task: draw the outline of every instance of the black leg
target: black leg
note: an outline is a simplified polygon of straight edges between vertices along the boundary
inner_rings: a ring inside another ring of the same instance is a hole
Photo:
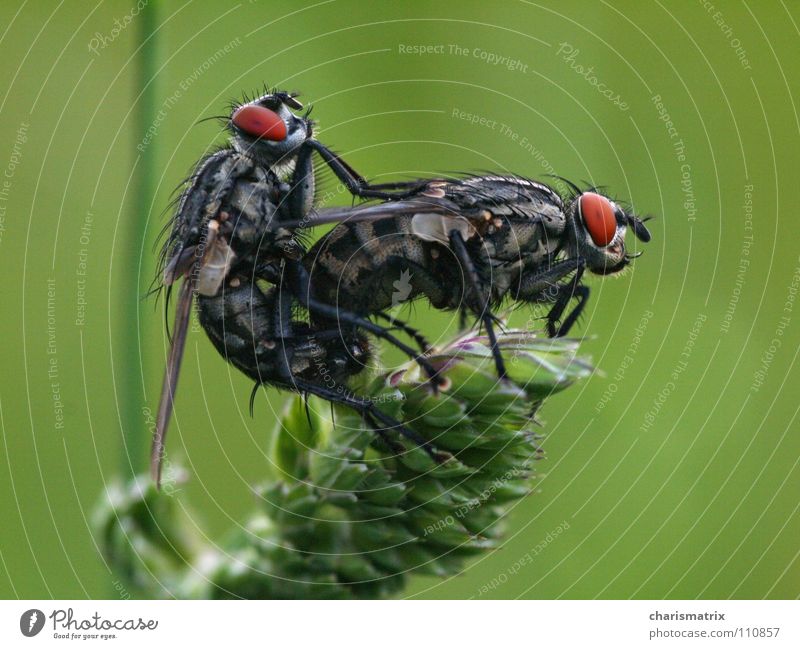
[[[255,401],[258,391],[264,384],[259,382],[256,382],[253,387],[251,391],[249,402],[249,413],[251,417],[254,417],[254,413]]]
[[[514,296],[514,300],[537,303],[554,303],[547,317],[547,334],[552,337],[561,337],[567,334],[582,312],[589,295],[589,288],[580,283],[586,265],[582,258],[572,258],[555,263],[547,269],[524,272]],[[559,322],[571,298],[575,298],[579,301],[575,308],[559,326]],[[574,272],[575,276],[566,282],[565,278]]]
[[[286,346],[292,337],[291,314],[291,299],[287,292],[280,286],[276,290],[279,296],[274,300],[273,322],[271,335],[281,342],[281,350],[275,354],[277,373],[286,380],[291,380],[292,374],[289,356],[291,348]],[[258,363],[256,363],[256,370],[258,377],[250,395],[249,404],[249,414],[253,418],[256,397],[259,389],[268,381],[269,377],[262,377]],[[251,321],[250,326],[252,331],[257,331],[252,312],[250,313]],[[258,344],[254,334],[252,343],[254,347]],[[253,356],[257,358],[257,353]]]
[[[572,279],[568,282],[557,286],[555,303],[547,317],[548,335],[552,337],[562,337],[566,335],[577,320],[584,308],[589,296],[589,288],[580,283],[584,269],[581,265]],[[557,326],[571,298],[576,298],[578,302],[563,322]]]
[[[581,271],[585,266],[585,262],[578,257],[557,262],[543,269],[539,268],[528,269],[524,270],[513,297],[516,301],[546,303],[544,302],[554,303],[557,298],[564,279],[574,272]]]
[[[426,339],[420,332],[403,321],[397,319],[384,312],[380,311],[374,314],[375,316],[390,322],[393,326],[398,328],[414,339],[417,343],[423,353],[427,353],[431,347],[429,343]]]
[[[473,310],[479,315],[487,332],[499,378],[504,379],[507,375],[504,360],[500,352],[494,328],[494,323],[497,319],[491,312],[487,304],[480,304],[483,300],[482,292],[480,287],[481,283],[474,265],[461,234],[455,230],[450,232],[449,237],[451,246],[465,274],[469,292],[474,296]]]
[[[330,402],[345,405],[362,415],[367,422],[390,446],[395,451],[398,446],[386,437],[386,431],[394,430],[425,450],[428,455],[437,462],[445,461],[449,455],[435,451],[429,442],[425,440],[415,432],[378,409],[373,402],[368,399],[350,394],[346,392],[339,392],[292,376],[292,384],[298,391],[315,395]]]
[[[440,385],[444,382],[438,375],[437,370],[423,357],[415,350],[405,344],[388,332],[385,328],[357,315],[318,301],[310,297],[310,279],[306,270],[299,262],[287,261],[286,268],[289,281],[293,284],[298,301],[312,313],[361,328],[389,342],[418,363],[425,371],[434,385]]]
[[[298,153],[292,180],[292,186],[286,200],[289,214],[294,215],[307,215],[313,210],[315,194],[315,179],[312,154],[313,150],[307,147],[302,147]]]
[[[291,296],[282,283],[277,286],[278,297],[275,301],[275,311],[273,320],[274,326],[273,336],[280,341],[281,348],[276,355],[277,370],[280,375],[288,377],[292,376],[290,353],[291,355],[293,346],[287,346],[287,343],[293,334],[291,319],[292,313],[291,302]],[[257,340],[253,340],[254,347],[257,344]],[[262,381],[268,377],[258,377]]]
[[[459,330],[464,332],[467,328],[467,310],[463,308],[459,308]]]
[[[306,145],[318,152],[325,162],[332,170],[337,177],[348,189],[353,195],[363,198],[374,198],[384,200],[399,200],[415,194],[421,183],[393,183],[372,186],[341,158],[317,140],[311,139],[306,141]],[[396,191],[392,192],[382,191],[387,188],[404,189],[406,191]]]

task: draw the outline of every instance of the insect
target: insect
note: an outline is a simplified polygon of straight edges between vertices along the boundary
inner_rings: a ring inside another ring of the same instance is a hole
[[[572,194],[565,200],[549,185],[520,177],[489,175],[450,179],[437,179],[390,186],[405,191],[402,199],[352,208],[334,208],[321,212],[315,223],[338,222],[337,226],[322,238],[303,259],[311,278],[311,292],[320,301],[347,306],[349,310],[367,316],[393,306],[398,294],[392,280],[405,275],[410,285],[402,294],[403,302],[424,296],[437,309],[463,309],[479,317],[490,338],[499,377],[507,375],[503,360],[497,348],[494,309],[505,299],[527,303],[552,303],[546,322],[549,336],[565,336],[584,309],[590,289],[581,282],[586,270],[603,276],[622,271],[636,255],[626,253],[625,237],[628,226],[643,243],[651,239],[643,220],[625,211],[620,205],[593,189],[585,191],[568,182]],[[562,321],[563,314],[573,297],[578,303]]]
[[[346,310],[317,301],[307,289],[308,277],[300,261],[306,251],[299,230],[313,207],[315,183],[312,157],[316,151],[357,197],[387,198],[391,194],[373,189],[339,157],[313,138],[313,123],[308,116],[293,113],[303,107],[294,94],[274,90],[255,99],[234,105],[224,123],[231,133],[229,144],[200,161],[178,201],[161,254],[161,280],[169,298],[173,284],[183,279],[178,298],[172,341],[164,376],[151,455],[151,471],[158,482],[164,448],[164,439],[170,418],[195,293],[207,299],[217,298],[230,279],[255,289],[256,278],[291,286],[296,304],[323,318],[334,317],[392,343],[418,362],[432,378],[437,372],[416,350],[398,340],[387,329]],[[201,320],[209,334],[223,326],[210,317]],[[426,341],[414,330],[401,322],[398,326],[413,336],[421,347]],[[267,335],[261,326],[253,323],[253,336]],[[263,383],[277,378],[267,371]]]

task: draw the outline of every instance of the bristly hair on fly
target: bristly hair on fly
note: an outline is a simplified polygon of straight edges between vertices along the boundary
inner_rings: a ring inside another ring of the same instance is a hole
[[[294,100],[301,104],[297,99],[302,94],[297,91],[291,91],[287,92],[274,87],[269,87],[265,82],[261,88],[249,93],[246,91],[242,91],[239,97],[230,99],[228,105],[231,113],[242,106],[251,103],[256,102],[270,95],[274,95]],[[307,108],[304,117],[310,113],[310,108]]]
[[[564,177],[556,174],[545,174],[546,177],[557,179],[566,185],[570,192],[567,196],[561,196],[565,204],[570,203],[583,193],[583,192],[576,184]]]
[[[209,151],[208,155],[195,164],[194,168],[170,191],[170,200],[160,213],[159,218],[163,218],[168,213],[173,214],[163,224],[153,244],[153,250],[158,252],[156,268],[156,273],[144,297],[149,297],[155,294],[157,299],[163,287],[162,281],[164,270],[166,266],[171,252],[177,241],[172,232],[177,214],[177,209],[186,186],[192,182],[204,160],[216,154],[225,148],[224,144],[220,145]]]

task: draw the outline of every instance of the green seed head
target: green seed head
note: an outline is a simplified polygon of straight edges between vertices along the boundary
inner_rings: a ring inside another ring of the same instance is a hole
[[[172,545],[163,535],[181,537],[181,530],[155,524],[152,517],[176,520],[167,509],[175,507],[174,498],[165,503],[152,486],[137,480],[123,496],[101,507],[97,526],[108,557],[136,583],[155,582],[142,576],[155,570],[176,596],[272,598],[382,597],[400,590],[411,573],[445,576],[459,572],[467,559],[498,546],[502,533],[502,519],[512,504],[530,492],[535,462],[542,456],[533,416],[547,397],[592,372],[588,363],[577,357],[577,341],[539,338],[527,332],[511,331],[500,336],[499,344],[508,368],[508,381],[498,381],[488,341],[477,335],[458,339],[430,357],[446,380],[444,389],[434,394],[413,363],[375,379],[362,390],[384,412],[404,424],[436,450],[436,458],[394,430],[378,435],[352,411],[337,407],[331,421],[326,405],[311,398],[307,408],[300,396],[291,399],[275,429],[270,453],[278,478],[258,487],[260,510],[223,549],[187,551],[189,567],[162,557]],[[136,548],[147,552],[145,560],[130,558]],[[165,594],[152,584],[150,594]]]

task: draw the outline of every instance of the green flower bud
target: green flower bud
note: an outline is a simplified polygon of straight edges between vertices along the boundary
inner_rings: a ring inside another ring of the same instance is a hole
[[[449,576],[462,569],[466,559],[498,546],[502,533],[501,521],[510,505],[531,493],[534,463],[542,456],[532,418],[544,399],[592,372],[589,363],[577,357],[577,341],[539,338],[527,332],[511,331],[498,338],[508,369],[508,380],[498,381],[488,340],[480,336],[464,336],[430,356],[447,384],[438,394],[433,392],[414,363],[364,384],[362,390],[387,414],[400,421],[431,445],[437,457],[391,430],[389,444],[350,411],[336,406],[335,424],[318,414],[327,407],[312,397],[307,405],[300,396],[290,400],[272,438],[271,455],[278,476],[258,489],[260,511],[217,551],[190,543],[178,523],[176,498],[165,498],[140,479],[115,494],[98,512],[96,526],[107,557],[148,595],[164,595],[155,578],[180,597],[258,597],[262,598],[383,597],[402,589],[410,573]]]

